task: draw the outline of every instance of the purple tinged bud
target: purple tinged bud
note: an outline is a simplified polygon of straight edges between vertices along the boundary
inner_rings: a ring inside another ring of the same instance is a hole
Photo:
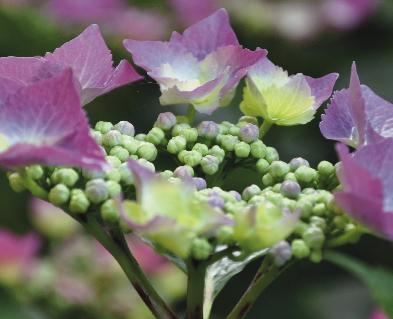
[[[204,137],[208,139],[212,139],[216,138],[219,133],[219,125],[212,121],[202,121],[198,126],[198,132],[199,136]]]
[[[86,185],[86,187],[85,191],[86,195],[90,201],[96,204],[100,203],[104,201],[108,198],[109,194],[109,193],[107,185],[103,179],[97,179],[89,181]]]
[[[282,195],[292,199],[296,199],[299,195],[301,191],[301,187],[300,186],[297,182],[290,180],[285,180],[281,185],[280,192],[281,190]]]
[[[214,192],[214,193],[211,194],[208,199],[208,204],[212,207],[216,207],[222,209],[223,209],[225,205],[225,201],[224,200],[221,196]]]
[[[102,141],[105,146],[109,147],[113,147],[121,144],[122,140],[122,134],[118,131],[112,130],[110,131],[104,135]]]
[[[234,197],[236,201],[240,201],[241,199],[241,194],[239,192],[232,190],[233,191],[229,191],[229,195],[230,194]]]
[[[239,135],[240,139],[244,141],[244,142],[251,143],[257,140],[259,136],[259,129],[256,125],[252,124],[246,124],[240,128]]]
[[[274,261],[275,265],[279,267],[283,266],[286,262],[290,260],[292,256],[292,250],[290,244],[286,241],[281,241],[273,247],[270,251],[270,254],[274,257]]]
[[[253,196],[258,195],[261,193],[261,190],[257,185],[253,184],[244,189],[243,193],[242,194],[243,199],[247,201],[251,199]]]
[[[118,131],[122,134],[130,136],[134,136],[135,132],[134,126],[129,122],[127,121],[119,121],[114,127],[114,129]]]
[[[308,161],[300,157],[296,157],[298,158],[293,158],[289,163],[291,171],[294,171],[301,166],[305,166],[309,167],[310,166]]]
[[[164,130],[168,130],[172,128],[176,123],[176,117],[173,113],[169,112],[165,112],[159,114],[157,119],[155,123],[155,126]]]
[[[207,185],[206,181],[205,180],[205,179],[198,177],[194,177],[192,180],[192,181],[195,186],[197,190],[201,190],[206,189]]]
[[[176,168],[173,175],[176,177],[183,179],[191,178],[194,174],[194,171],[192,167],[190,166],[184,165],[186,166],[180,166]]]

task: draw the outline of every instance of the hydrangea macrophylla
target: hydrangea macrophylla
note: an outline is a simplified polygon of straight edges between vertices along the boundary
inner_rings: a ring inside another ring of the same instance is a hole
[[[134,62],[146,70],[150,76],[159,83],[161,90],[160,102],[164,105],[171,104],[191,104],[201,113],[210,114],[219,107],[227,105],[233,97],[234,91],[241,78],[246,74],[248,68],[266,55],[266,50],[260,49],[252,51],[241,47],[229,23],[228,13],[223,9],[221,9],[210,16],[185,30],[183,34],[173,33],[169,42],[125,40],[124,44],[126,48],[133,56]]]
[[[79,95],[76,89],[71,68],[54,77],[23,87],[15,94],[8,97],[1,108],[0,117],[0,165],[11,168],[33,164],[60,165],[75,166],[98,170],[102,169],[105,164],[103,153],[98,145],[90,135],[87,119],[80,105]]]
[[[22,279],[26,274],[27,276],[30,267],[33,262],[40,247],[40,239],[34,234],[28,234],[21,236],[16,235],[4,230],[0,230],[0,281],[11,284]]]
[[[338,145],[337,148],[341,163],[339,173],[339,177],[343,187],[343,190],[335,194],[335,198],[341,207],[355,219],[372,230],[393,241],[393,197],[391,192],[393,180],[393,162],[392,158],[393,150],[393,139],[385,139],[378,143],[367,145],[358,150],[351,155],[343,144]]]
[[[383,138],[393,137],[393,104],[386,101],[375,94],[368,86],[360,84],[355,62],[353,63],[351,73],[350,83],[348,89],[344,89],[336,92],[330,104],[323,115],[320,125],[321,132],[325,138],[339,141],[356,148],[361,146],[379,141]]]
[[[263,117],[265,121],[273,124],[291,126],[289,125],[305,124],[311,121],[320,105],[330,97],[335,83],[339,74],[332,73],[320,78],[313,78],[299,73],[295,75],[288,76],[287,72],[275,65],[269,60],[265,58],[261,60],[250,69],[248,73],[244,90],[244,98],[241,107],[242,112],[247,115]]]
[[[179,15],[184,25],[187,26],[194,24],[213,13],[217,8],[217,4],[215,0],[199,0],[195,1],[185,0],[171,0],[170,2],[171,4]]]
[[[133,230],[143,236],[153,241],[170,252],[182,258],[188,258],[194,240],[198,238],[198,235],[206,235],[213,231],[220,225],[226,225],[232,222],[229,218],[225,217],[221,211],[213,208],[206,203],[197,200],[195,196],[195,187],[186,181],[179,184],[172,183],[156,175],[135,161],[130,160],[129,165],[135,177],[137,190],[137,203],[129,201],[125,201],[122,206],[122,213],[124,222]]]

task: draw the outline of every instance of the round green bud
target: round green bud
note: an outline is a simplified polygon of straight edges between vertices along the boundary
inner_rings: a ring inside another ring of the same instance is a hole
[[[325,230],[327,226],[326,220],[318,216],[312,216],[310,219],[310,224],[313,226],[315,226],[323,230]]]
[[[164,170],[166,171],[161,172],[159,175],[164,178],[166,179],[170,179],[168,178],[173,177],[173,172],[169,170]]]
[[[183,158],[182,156],[182,161],[187,165],[191,166],[192,167],[199,165],[202,159],[202,155],[199,152],[195,151],[183,151],[185,152]]]
[[[186,128],[182,130],[181,130],[179,134],[179,135],[184,137],[188,143],[194,143],[197,141],[198,137],[198,132],[196,128]]]
[[[249,186],[243,190],[242,197],[245,201],[249,201],[252,197],[260,194],[261,193],[261,189],[256,185],[254,184]]]
[[[90,203],[83,190],[79,189],[75,189],[71,191],[71,197],[70,201],[69,208],[72,213],[86,213],[90,205]]]
[[[137,152],[138,156],[145,159],[149,161],[154,161],[156,158],[158,154],[157,148],[152,143],[146,142],[139,146]]]
[[[34,165],[26,167],[26,175],[30,178],[34,180],[37,180],[43,177],[44,173],[44,172],[43,168],[39,165]]]
[[[176,117],[173,113],[169,112],[165,112],[159,114],[154,126],[160,128],[164,130],[168,130],[172,128],[176,123]]]
[[[250,116],[242,116],[241,118],[240,116],[238,123],[242,126],[241,124],[246,124],[248,123],[253,124],[257,126],[259,126],[258,119],[256,117]]]
[[[133,138],[133,137],[125,135],[122,135],[122,140],[121,145],[131,154],[136,154],[138,148],[140,144],[141,143]]]
[[[172,136],[176,136],[180,135],[180,132],[191,127],[188,123],[179,123],[181,124],[177,124],[173,127],[172,132]]]
[[[102,204],[100,210],[101,216],[103,220],[111,223],[115,223],[119,221],[120,217],[119,211],[115,201],[111,199],[109,199]]]
[[[335,174],[335,168],[333,164],[327,161],[321,161],[318,165],[317,169],[318,169],[319,174],[323,177],[327,177],[331,175]]]
[[[305,166],[309,167],[310,166],[308,161],[300,157],[296,157],[298,158],[293,158],[289,163],[291,171],[293,172],[298,168],[301,166]]]
[[[145,141],[146,137],[146,134],[140,133],[141,134],[137,134],[134,138],[138,141],[142,141],[141,142]]]
[[[234,136],[238,136],[240,132],[240,128],[236,126],[232,126],[229,128],[229,132],[228,132],[229,134]]]
[[[117,157],[110,155],[109,156],[105,156],[107,157],[105,158],[108,164],[113,168],[118,168],[120,167],[122,163],[121,163],[120,159],[117,158]]]
[[[295,174],[296,178],[300,183],[305,184],[309,184],[313,182],[317,177],[317,173],[315,169],[305,166],[300,166],[300,167],[296,169]]]
[[[127,121],[120,121],[115,125],[113,129],[118,131],[122,134],[128,136],[134,136],[135,132],[134,126],[129,122]]]
[[[272,191],[277,193],[280,192],[282,184],[283,183],[279,183],[275,184],[272,188]]]
[[[303,239],[307,245],[309,247],[313,249],[321,249],[325,240],[325,236],[321,228],[311,225],[303,234]]]
[[[285,176],[288,172],[289,174],[290,169],[288,164],[282,161],[273,161],[270,166],[269,171],[273,178],[277,180],[282,180]]]
[[[141,159],[138,159],[138,162],[142,165],[149,170],[154,173],[155,172],[155,168],[154,164],[143,158],[139,158]]]
[[[230,126],[226,125],[225,125],[221,123],[221,124],[218,125],[219,130],[219,134],[220,134],[224,135],[229,133]]]
[[[333,218],[333,222],[336,227],[340,229],[344,229],[348,222],[347,218],[343,216],[339,216],[341,215],[337,216],[336,216]]]
[[[197,143],[193,146],[192,150],[199,152],[202,156],[206,156],[209,152],[209,147],[208,149],[207,145],[201,143]]]
[[[130,169],[129,168],[127,163],[123,163],[119,169],[120,174],[121,178],[121,182],[126,185],[133,185],[134,183],[134,177]]]
[[[130,155],[127,149],[123,147],[119,146],[116,146],[112,148],[109,153],[110,155],[116,157],[122,162],[126,161],[129,157]]]
[[[67,203],[70,197],[70,191],[66,185],[62,184],[58,184],[50,190],[49,195],[48,193],[48,198],[51,203],[57,206],[61,206]]]
[[[109,197],[113,197],[112,198],[116,197],[120,195],[122,191],[122,189],[119,183],[111,180],[110,180],[106,182],[106,184],[108,189]]]
[[[168,143],[167,146],[167,151],[172,154],[177,154],[184,150],[185,150],[187,142],[185,138],[182,136],[176,136],[172,138],[171,138]]]
[[[98,131],[103,134],[105,134],[109,132],[113,128],[113,124],[109,122],[100,121],[96,123],[95,128]]]
[[[260,159],[265,157],[267,152],[266,150],[266,146],[262,141],[258,140],[251,144],[251,155],[256,158],[260,158]]]
[[[237,157],[242,158],[246,158],[249,156],[251,149],[250,145],[245,142],[240,142],[235,145],[234,150]]]
[[[95,140],[97,144],[102,145],[102,134],[101,132],[92,130],[91,133],[91,135]]]
[[[310,249],[304,241],[300,239],[295,239],[297,240],[293,240],[291,244],[292,251],[292,255],[297,259],[301,259],[306,258],[310,255]]]
[[[85,179],[90,180],[92,179],[103,178],[105,177],[105,173],[101,171],[88,170],[84,169],[82,171],[82,175]]]
[[[209,151],[209,155],[211,155],[219,159],[220,163],[225,157],[225,152],[220,146],[216,145],[214,145]]]
[[[186,179],[184,178],[189,178],[194,176],[194,170],[191,166],[185,165],[184,166],[180,166],[175,169],[173,173],[173,176],[176,177]]]
[[[287,180],[297,182],[297,180],[295,174],[292,172],[290,172],[286,174],[284,178],[284,180]]]
[[[232,227],[228,226],[223,226],[218,229],[216,236],[218,243],[225,245],[232,244],[233,242],[233,237],[234,231]]]
[[[158,145],[162,143],[162,142],[165,138],[165,134],[163,130],[157,127],[153,127],[149,132],[146,137],[146,141],[151,143],[155,145]]]
[[[239,143],[239,140],[237,136],[227,135],[223,135],[221,139],[221,144],[224,149],[224,150],[229,151],[233,151],[235,147],[236,144]]]
[[[98,204],[104,201],[108,198],[109,194],[108,188],[106,183],[104,180],[100,179],[96,179],[90,181],[86,184],[85,193],[87,197],[92,203],[97,204]]]
[[[108,180],[110,180],[116,182],[120,182],[121,178],[121,176],[120,167],[119,169],[115,168],[112,169],[106,172],[105,178]]]
[[[274,161],[278,161],[279,159],[279,155],[276,149],[272,147],[266,147],[266,152],[265,159],[270,163],[272,163]]]
[[[256,165],[257,171],[262,174],[268,173],[270,166],[269,162],[262,158],[261,158],[257,161]]]
[[[211,245],[206,239],[202,238],[195,238],[192,244],[191,251],[192,257],[198,260],[203,260],[207,259],[210,255],[212,253],[213,249]]]
[[[8,177],[10,186],[14,192],[21,192],[25,190],[25,185],[24,187],[23,179],[18,172],[14,172],[8,175]]]
[[[219,168],[219,159],[217,159],[217,157],[210,155],[204,156],[201,160],[200,164],[202,169],[204,173],[208,175],[212,175],[218,172]]]
[[[312,203],[309,201],[305,199],[300,199],[295,206],[301,210],[301,217],[304,219],[306,219],[310,217],[312,213],[313,207]]]
[[[104,146],[109,147],[113,147],[121,144],[122,140],[122,135],[120,132],[113,130],[110,131],[103,135],[102,142]]]
[[[263,185],[266,186],[270,186],[274,185],[275,182],[274,179],[270,173],[266,173],[268,174],[263,175],[262,180]]]
[[[322,260],[322,251],[320,250],[315,250],[311,252],[310,259],[313,263],[320,263]]]
[[[317,203],[313,208],[313,214],[317,216],[321,216],[326,215],[327,211],[326,205],[323,203]]]
[[[62,168],[54,171],[51,177],[51,180],[53,184],[63,184],[69,187],[73,187],[76,183],[78,181],[79,177],[78,173],[73,169],[69,168]]]

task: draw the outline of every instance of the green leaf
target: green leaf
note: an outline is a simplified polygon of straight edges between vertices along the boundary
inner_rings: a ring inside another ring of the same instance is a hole
[[[248,264],[259,257],[263,256],[267,253],[269,249],[263,249],[263,250],[253,253],[243,260],[239,261],[235,261],[227,257],[225,257],[214,263],[207,268],[205,280],[204,308],[203,311],[204,315],[204,319],[208,319],[210,315],[211,309],[214,301],[217,296],[231,278],[242,271],[245,267]]]
[[[367,285],[376,301],[390,318],[393,318],[393,271],[380,267],[375,267],[367,265],[357,259],[335,252],[327,252],[324,257],[327,260],[339,266],[352,273]]]

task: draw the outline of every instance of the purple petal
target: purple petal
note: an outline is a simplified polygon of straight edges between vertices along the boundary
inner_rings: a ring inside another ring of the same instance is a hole
[[[317,108],[331,96],[333,89],[337,79],[338,79],[339,75],[338,73],[331,73],[329,74],[324,76],[320,78],[314,78],[307,76],[305,76],[307,82],[311,89],[312,95],[314,96],[315,100],[315,108]]]
[[[142,78],[133,68],[129,63],[123,60],[116,70],[113,67],[112,55],[105,42],[97,25],[91,25],[77,37],[61,46],[52,53],[47,53],[45,57],[48,60],[72,68],[75,76],[81,85],[82,91],[82,98],[84,105],[96,97],[118,87],[135,81]]]
[[[179,15],[184,25],[187,26],[191,25],[207,17],[211,14],[216,10],[216,4],[214,0],[200,0],[196,1],[184,0],[171,0],[170,2],[175,9]]]
[[[172,35],[170,42],[180,44],[187,48],[195,56],[200,60],[201,60],[219,47],[231,45],[239,45],[237,38],[230,24],[228,14],[225,9],[220,9],[210,16],[188,28],[181,34],[174,32]]]
[[[103,154],[99,146],[90,135],[88,123],[86,116],[81,108],[78,93],[75,87],[71,69],[67,69],[59,75],[49,79],[41,81],[21,89],[14,95],[8,98],[0,111],[0,135],[5,145],[2,145],[4,149],[0,154],[0,164],[7,167],[23,166],[32,164],[63,165],[78,166],[90,169],[102,169],[105,162]]]
[[[129,159],[127,163],[129,168],[133,174],[134,178],[135,178],[136,186],[137,189],[142,189],[144,183],[147,183],[158,176],[145,167],[137,161],[132,159]]]

